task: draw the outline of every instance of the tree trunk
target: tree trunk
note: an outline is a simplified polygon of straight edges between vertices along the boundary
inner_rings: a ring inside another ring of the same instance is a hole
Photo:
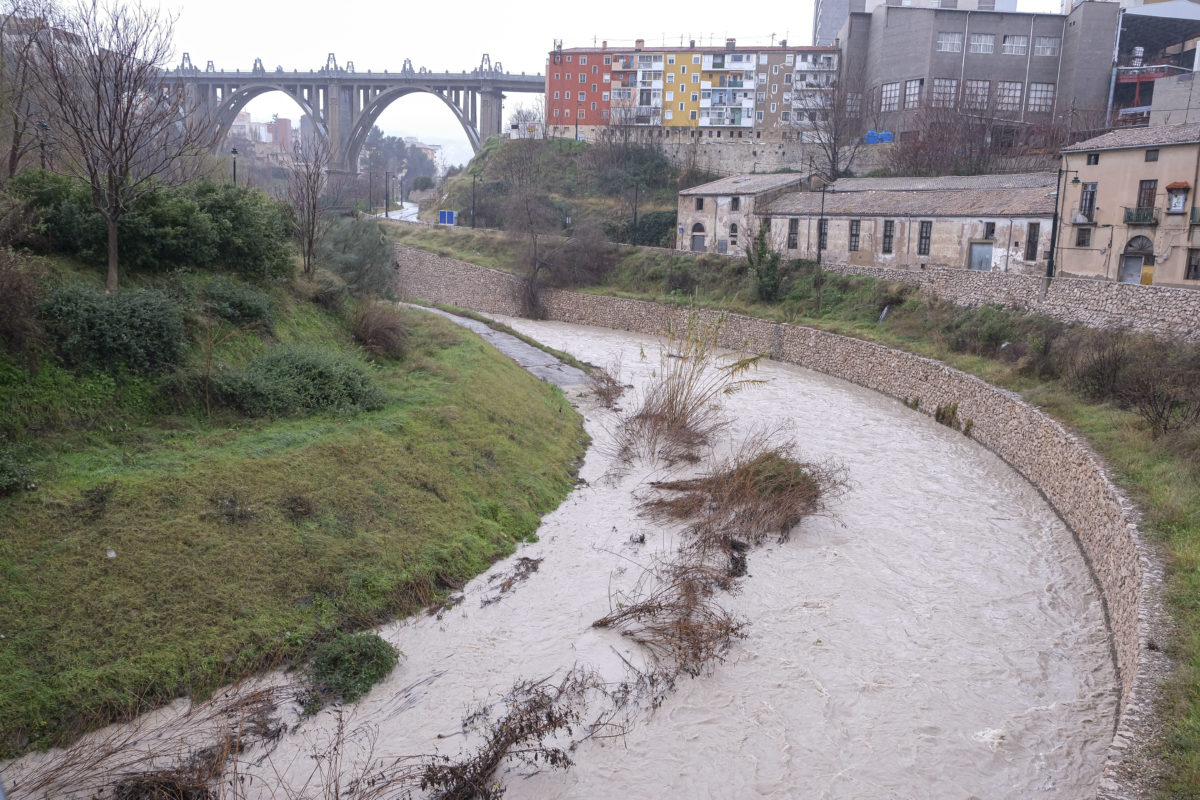
[[[116,292],[118,288],[118,219],[114,217],[107,220],[108,230],[108,265],[106,285],[106,293],[111,294]]]

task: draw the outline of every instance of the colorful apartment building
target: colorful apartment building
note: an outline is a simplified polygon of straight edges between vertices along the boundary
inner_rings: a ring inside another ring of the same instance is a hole
[[[594,140],[606,136],[635,134],[641,137],[770,138],[799,139],[818,119],[830,87],[836,82],[839,59],[836,47],[789,47],[786,41],[771,47],[738,47],[732,38],[722,46],[697,46],[693,40],[684,47],[646,47],[643,40],[637,40],[632,48],[610,48],[606,41],[598,48],[556,48],[549,53],[546,71],[546,128],[548,136]]]

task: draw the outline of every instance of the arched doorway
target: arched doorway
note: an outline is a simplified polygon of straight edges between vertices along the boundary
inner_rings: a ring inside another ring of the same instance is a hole
[[[1121,262],[1120,281],[1124,283],[1137,283],[1148,285],[1153,284],[1153,271],[1155,259],[1153,249],[1153,243],[1148,237],[1140,235],[1130,239],[1122,253]]]
[[[702,223],[697,223],[692,226],[691,235],[691,251],[696,252],[705,252],[705,229]]]

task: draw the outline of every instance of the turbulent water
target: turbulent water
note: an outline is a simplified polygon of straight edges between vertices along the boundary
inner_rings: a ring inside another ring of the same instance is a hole
[[[751,624],[712,673],[682,680],[654,713],[638,713],[624,738],[584,741],[567,772],[508,766],[502,774],[510,798],[690,797],[861,798],[1081,798],[1095,795],[1115,714],[1115,677],[1098,594],[1071,535],[1031,485],[971,440],[872,392],[798,368],[766,361],[755,375],[767,383],[729,397],[727,413],[733,421],[718,450],[759,429],[778,428],[794,439],[807,460],[843,463],[851,484],[826,515],[804,520],[788,542],[753,550],[740,592],[721,601]],[[399,667],[354,710],[347,727],[370,735],[353,735],[342,761],[362,760],[363,742],[373,737],[375,755],[458,752],[464,744],[459,721],[471,708],[495,702],[518,679],[559,675],[579,663],[617,681],[639,657],[637,644],[590,624],[609,611],[612,591],[632,583],[654,556],[671,548],[672,536],[638,516],[633,499],[658,475],[639,468],[618,476],[611,469],[613,414],[571,390],[595,442],[582,469],[583,484],[543,522],[538,541],[516,555],[542,559],[538,570],[505,591],[496,576],[511,574],[511,558],[467,586],[463,603],[441,614],[393,624],[381,632],[403,652]],[[621,332],[507,319],[518,330],[597,365],[618,365],[623,381],[643,386],[659,368],[658,343]],[[262,782],[302,785],[315,768],[310,752],[328,740],[337,718],[330,710],[300,723],[256,769]]]

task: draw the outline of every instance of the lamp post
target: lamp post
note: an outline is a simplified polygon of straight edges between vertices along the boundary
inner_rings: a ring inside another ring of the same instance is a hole
[[[231,151],[232,159],[232,181],[235,186],[237,185],[237,162],[238,150],[235,146]]]
[[[1063,176],[1072,173],[1076,176],[1072,179],[1072,185],[1081,184],[1078,175],[1078,171],[1065,169],[1060,166],[1057,172],[1055,198],[1052,220],[1050,248],[1050,253],[1047,260],[1046,279],[1054,278],[1055,261],[1062,196],[1061,188]]]
[[[38,121],[35,125],[39,144],[40,156],[40,168],[44,171],[46,167],[45,135],[50,131],[48,124],[44,121]]]
[[[476,226],[476,217],[475,213],[476,201],[476,185],[477,173],[473,171],[471,174],[472,180],[471,211],[471,226],[474,230]]]
[[[384,214],[385,218],[390,218],[390,180],[393,175],[389,172],[385,171],[385,212]]]

